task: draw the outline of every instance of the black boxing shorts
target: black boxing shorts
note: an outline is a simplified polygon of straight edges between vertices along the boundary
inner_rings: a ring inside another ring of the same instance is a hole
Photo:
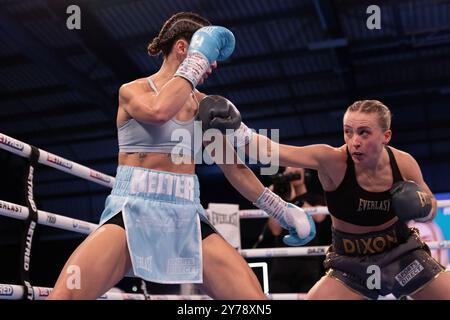
[[[408,227],[404,222],[400,221],[382,231],[363,234],[349,234],[332,229],[333,242],[327,252],[324,264],[327,276],[337,279],[352,290],[369,299],[376,299],[380,296],[391,294],[398,298],[414,294],[439,275],[445,268],[432,258],[428,246],[420,240],[418,229]]]

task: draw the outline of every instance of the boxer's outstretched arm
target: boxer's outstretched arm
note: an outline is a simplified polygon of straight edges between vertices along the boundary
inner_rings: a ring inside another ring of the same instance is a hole
[[[263,210],[270,216],[276,219],[282,227],[288,230],[290,234],[284,237],[283,240],[287,245],[296,246],[303,245],[314,239],[316,231],[314,222],[309,214],[302,209],[290,203],[286,202],[267,188],[266,189],[255,175],[245,164],[241,164],[237,162],[238,156],[229,142],[223,138],[223,144],[224,148],[222,156],[227,154],[227,152],[232,153],[235,161],[231,163],[225,163],[224,159],[220,159],[216,156],[210,154],[211,158],[216,161],[228,180],[233,186],[237,190],[257,207]]]
[[[272,163],[278,163],[283,166],[289,166],[307,168],[323,171],[339,159],[340,155],[340,150],[324,144],[318,144],[301,147],[279,144],[271,140],[267,137],[254,132],[241,122],[241,116],[238,110],[230,100],[220,96],[210,96],[210,99],[203,99],[199,105],[199,117],[202,122],[203,130],[210,129],[217,129],[224,133],[225,129],[234,129],[238,127],[238,130],[231,130],[233,134],[227,134],[227,139],[238,149],[245,148],[245,152],[252,158],[256,160],[268,160]]]

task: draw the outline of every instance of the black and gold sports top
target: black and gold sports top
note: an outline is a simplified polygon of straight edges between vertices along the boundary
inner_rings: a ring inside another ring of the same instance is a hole
[[[389,221],[396,216],[391,207],[391,195],[389,190],[381,192],[370,192],[359,186],[356,177],[354,163],[347,147],[347,166],[344,178],[336,190],[329,192],[325,191],[325,195],[328,209],[332,216],[349,223],[362,226],[375,226],[380,225]],[[393,176],[393,183],[403,180],[391,148],[385,146],[388,153]]]

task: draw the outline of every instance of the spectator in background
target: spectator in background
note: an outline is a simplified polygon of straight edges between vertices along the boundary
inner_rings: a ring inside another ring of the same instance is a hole
[[[273,258],[271,265],[269,280],[269,289],[271,293],[307,292],[324,274],[323,261],[325,256],[304,256],[302,257],[281,257]],[[323,195],[323,191],[318,180],[317,172],[314,170],[299,168],[287,167],[283,174],[276,175],[273,179],[274,184],[269,188],[285,200],[293,203],[300,207],[304,207],[325,206],[325,201]],[[313,215],[317,230],[316,236],[307,246],[328,245],[331,243],[331,218],[327,215]],[[268,229],[274,238],[273,246],[277,247],[285,247],[282,238],[287,233],[274,219],[269,218],[267,225]]]

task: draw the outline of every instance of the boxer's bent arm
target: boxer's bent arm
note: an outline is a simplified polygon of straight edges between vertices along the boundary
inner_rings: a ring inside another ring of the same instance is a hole
[[[305,211],[294,205],[286,202],[263,186],[262,184],[252,171],[244,164],[239,164],[235,161],[231,164],[219,164],[226,177],[233,186],[237,190],[257,207],[265,211],[271,217],[275,218],[282,227],[288,230],[290,234],[283,238],[284,243],[291,246],[297,246],[306,244],[314,238],[316,231],[314,223],[310,216]],[[223,139],[224,143],[225,153],[233,151],[235,159],[237,159],[237,155],[233,148],[227,139]]]
[[[252,171],[244,164],[238,163],[238,156],[231,144],[225,139],[223,139],[223,145],[224,151],[221,155],[233,154],[233,160],[231,164],[225,164],[227,159],[219,159],[215,156],[209,154],[222,171],[227,179],[238,192],[248,200],[252,202],[255,202],[264,190],[264,186]]]
[[[253,203],[255,202],[264,190],[264,186],[252,171],[244,164],[218,164],[227,179],[240,194]]]
[[[129,83],[121,86],[119,93],[119,103],[131,117],[139,121],[150,123],[155,123],[160,124],[168,121],[180,111],[192,91],[191,83],[181,77],[177,77],[172,79],[164,85],[158,93],[145,91],[142,90],[140,85],[136,83]]]
[[[424,180],[420,167],[415,159],[408,153],[401,151],[395,155],[400,155],[399,160],[400,160],[398,164],[402,174],[405,180],[412,180],[420,187],[431,197],[432,209],[432,216],[431,220],[435,218],[437,211],[437,202],[432,192]]]

